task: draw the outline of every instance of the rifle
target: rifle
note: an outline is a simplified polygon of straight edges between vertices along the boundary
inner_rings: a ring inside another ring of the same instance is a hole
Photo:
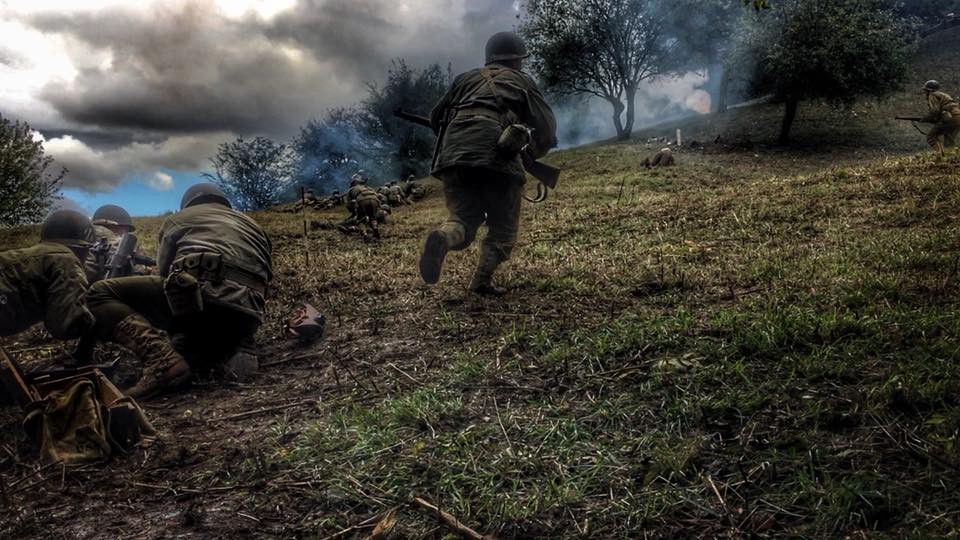
[[[900,116],[896,116],[894,120],[900,120],[916,122],[925,123],[933,123],[923,117],[912,117]]]
[[[523,164],[525,171],[535,178],[548,188],[555,189],[557,185],[561,171],[560,169],[534,159],[528,152],[523,152],[522,157]],[[396,109],[393,113],[395,117],[399,118],[423,127],[432,128],[430,120],[426,117],[405,111],[401,109]]]

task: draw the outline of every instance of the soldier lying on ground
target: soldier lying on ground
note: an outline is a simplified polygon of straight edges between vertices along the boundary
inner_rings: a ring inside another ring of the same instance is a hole
[[[43,321],[46,328],[54,338],[66,340],[80,337],[93,327],[95,320],[84,301],[87,285],[82,263],[86,258],[94,237],[92,224],[86,216],[71,210],[59,210],[52,213],[41,226],[40,243],[28,248],[0,252],[0,336],[12,335],[25,330],[37,322]]]
[[[256,369],[254,334],[263,321],[266,290],[272,277],[272,246],[269,237],[253,219],[232,209],[223,192],[213,184],[199,184],[188,189],[182,199],[180,212],[167,218],[161,226],[158,259],[159,275],[103,280],[91,287],[87,304],[97,320],[95,334],[99,339],[118,343],[134,352],[143,364],[143,377],[128,393],[134,397],[148,397],[188,382],[194,369],[222,368],[228,376],[241,377]]]
[[[655,154],[652,158],[647,158],[640,164],[646,168],[653,168],[663,166],[675,166],[675,159],[671,148],[663,148]]]

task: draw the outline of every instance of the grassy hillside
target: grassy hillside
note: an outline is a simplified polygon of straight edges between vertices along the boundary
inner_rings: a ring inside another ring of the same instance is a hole
[[[264,373],[250,385],[207,381],[146,405],[163,437],[154,444],[102,466],[32,472],[14,410],[3,411],[0,470],[7,506],[0,524],[2,537],[267,537],[364,538],[378,518],[397,507],[399,538],[440,538],[434,518],[408,505],[414,494],[432,500],[477,530],[504,538],[656,538],[736,536],[866,537],[947,537],[960,527],[957,433],[960,429],[960,152],[944,158],[892,151],[921,148],[922,140],[899,130],[880,147],[822,142],[789,148],[738,147],[679,152],[679,167],[650,171],[637,167],[650,150],[637,142],[569,150],[550,157],[565,170],[561,189],[545,204],[525,207],[520,247],[500,276],[512,293],[501,300],[464,294],[478,249],[451,255],[440,286],[423,286],[415,270],[423,237],[445,216],[439,197],[396,211],[379,244],[324,231],[310,234],[311,265],[304,260],[300,216],[271,211],[255,215],[274,238],[276,277],[261,338]],[[302,301],[312,302],[329,317],[325,340],[305,351],[282,339],[283,319]],[[64,351],[37,331],[5,344],[32,365]],[[160,220],[137,220],[149,249]],[[17,231],[0,239],[6,247],[30,242],[32,232]],[[774,116],[759,109],[727,113],[729,119]],[[797,135],[814,137],[818,128],[801,115]],[[314,213],[312,219],[336,218],[336,213]]]

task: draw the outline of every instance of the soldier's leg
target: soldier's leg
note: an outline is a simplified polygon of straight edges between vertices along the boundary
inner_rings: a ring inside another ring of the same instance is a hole
[[[944,147],[943,142],[945,131],[941,123],[937,123],[932,126],[928,132],[927,137],[927,141],[931,148],[942,154],[944,151]]]
[[[455,169],[446,173],[443,179],[445,200],[448,211],[448,217],[441,227],[431,232],[427,237],[419,265],[421,276],[426,283],[433,284],[438,283],[446,253],[452,250],[462,250],[469,246],[476,237],[477,230],[486,218],[478,197],[478,184],[469,171]]]
[[[95,331],[99,339],[117,343],[135,353],[143,365],[143,375],[136,385],[128,390],[129,395],[139,398],[149,397],[169,388],[185,383],[191,376],[190,368],[184,359],[174,348],[165,330],[173,327],[174,317],[169,308],[163,289],[163,279],[158,276],[141,276],[100,281],[93,285],[87,295],[88,307],[97,320]]]
[[[474,293],[499,295],[507,291],[493,284],[493,275],[500,264],[510,258],[518,236],[520,214],[522,205],[523,184],[519,179],[503,178],[490,183],[484,197],[487,214],[488,233],[483,241],[479,260],[469,288]]]

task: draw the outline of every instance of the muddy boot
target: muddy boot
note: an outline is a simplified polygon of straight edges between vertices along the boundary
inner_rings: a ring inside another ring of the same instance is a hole
[[[428,235],[420,261],[419,266],[421,276],[425,283],[430,284],[436,284],[439,280],[444,260],[449,248],[447,237],[442,231],[434,230]]]
[[[470,292],[481,295],[498,296],[502,296],[507,293],[507,289],[493,285],[493,276],[501,261],[497,255],[486,249],[481,249],[480,259],[469,287]]]
[[[192,375],[191,370],[185,359],[174,349],[170,341],[162,331],[154,327],[143,317],[135,314],[128,317],[119,323],[114,331],[113,340],[136,354],[143,365],[143,373],[138,383],[126,391],[128,395],[137,399],[149,398],[162,392],[182,385],[188,381]]]

